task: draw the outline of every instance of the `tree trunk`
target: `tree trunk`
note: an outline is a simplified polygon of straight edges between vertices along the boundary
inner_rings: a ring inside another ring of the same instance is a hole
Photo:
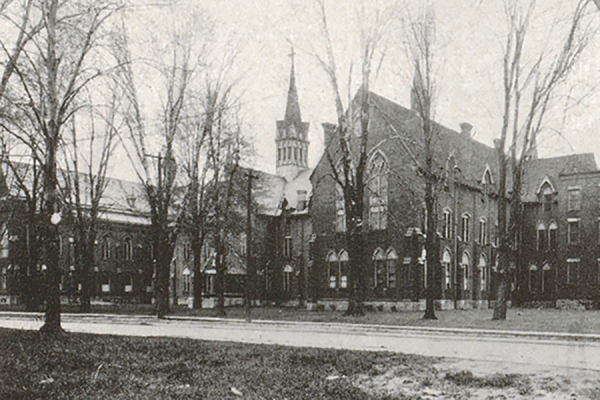
[[[194,278],[193,283],[193,309],[202,309],[202,299],[204,287],[204,283],[202,271],[201,258],[202,247],[203,245],[202,240],[200,240],[198,232],[194,232],[192,237],[193,263]]]
[[[223,238],[220,232],[215,234],[216,262],[216,277],[215,288],[217,292],[218,299],[217,300],[217,314],[220,316],[226,316],[225,302],[225,298],[224,294],[225,290],[225,271],[226,267],[224,246],[222,242]]]
[[[42,333],[54,334],[63,332],[61,326],[60,283],[61,272],[59,265],[58,225],[52,222],[52,217],[57,210],[57,186],[56,163],[56,142],[49,138],[47,146],[48,153],[46,162],[45,191],[45,219],[46,225],[44,234],[46,251],[47,281],[48,286],[46,302],[45,321],[44,325],[40,329]],[[51,126],[49,131],[53,132],[55,128]]]
[[[437,239],[436,224],[437,215],[435,211],[435,200],[433,192],[434,191],[431,172],[432,166],[432,159],[430,149],[425,149],[426,153],[427,163],[426,168],[428,168],[425,187],[425,199],[427,215],[426,228],[426,240],[425,244],[426,254],[426,261],[427,273],[426,282],[427,286],[426,291],[426,308],[423,318],[432,320],[436,319],[434,303],[436,292],[435,288],[436,284],[436,274],[439,261],[439,253],[436,244]]]
[[[156,314],[158,318],[162,318],[170,312],[169,299],[169,294],[170,270],[173,250],[171,245],[169,244],[167,234],[162,227],[167,224],[160,221],[157,225],[154,230],[155,231],[154,240],[156,252],[155,256],[156,262],[155,290],[156,310]]]
[[[348,307],[345,314],[349,316],[360,316],[364,315],[364,303],[366,295],[366,274],[364,250],[365,247],[361,224],[356,223],[355,226],[350,226],[350,233],[348,236],[348,251],[350,260],[349,265],[350,268],[349,273],[350,291],[348,301]]]
[[[91,313],[91,275],[90,270],[95,263],[95,254],[94,249],[95,237],[95,233],[90,233],[88,238],[84,238],[81,261],[78,267],[80,274],[81,289],[80,298],[79,312],[84,313]]]

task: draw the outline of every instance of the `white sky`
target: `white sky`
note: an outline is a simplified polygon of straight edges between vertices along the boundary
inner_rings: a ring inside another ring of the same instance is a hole
[[[161,9],[132,16],[129,28],[134,37],[162,25],[179,24],[193,10],[204,13],[216,21],[218,39],[222,45],[231,40],[242,43],[242,49],[237,59],[235,75],[242,78],[239,85],[248,133],[254,137],[257,154],[253,167],[272,172],[275,168],[275,121],[283,118],[290,66],[290,42],[296,46],[296,77],[303,119],[311,123],[309,138],[311,142],[309,164],[313,167],[322,153],[322,122],[336,122],[331,92],[325,75],[311,53],[311,45],[318,48],[320,37],[314,6],[310,0],[181,0],[172,13]],[[502,33],[504,28],[504,14],[499,0],[435,0],[439,51],[438,56],[440,94],[436,111],[437,121],[455,130],[460,122],[467,121],[475,125],[476,139],[488,144],[497,136],[500,126]],[[541,157],[581,152],[594,152],[600,162],[600,141],[597,134],[600,127],[600,91],[596,91],[572,108],[563,120],[564,101],[549,113],[548,128],[539,144]],[[329,22],[337,55],[340,80],[346,82],[351,58],[358,66],[355,9],[357,5],[387,7],[393,0],[347,0],[328,3]],[[409,107],[410,68],[401,56],[402,29],[396,24],[392,29],[387,54],[381,73],[371,90]],[[591,42],[570,82],[575,85],[569,93],[568,104],[572,105],[593,87],[600,84],[600,35]],[[564,8],[573,7],[577,0],[546,0],[542,3],[541,14],[535,21],[529,49],[542,50],[556,18],[564,17]],[[600,27],[600,17],[593,21]],[[150,80],[145,86],[153,86]]]

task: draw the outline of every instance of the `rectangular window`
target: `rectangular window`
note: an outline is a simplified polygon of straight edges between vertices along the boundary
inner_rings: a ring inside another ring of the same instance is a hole
[[[568,243],[571,244],[575,244],[579,243],[580,237],[580,220],[578,219],[569,219],[568,222]]]
[[[548,236],[549,249],[553,251],[557,250],[558,243],[558,239],[557,230],[558,229],[550,227]]]
[[[537,250],[540,251],[545,251],[546,249],[546,243],[548,243],[547,233],[548,232],[544,229],[541,228],[537,230]]]
[[[290,236],[286,236],[284,239],[284,243],[283,254],[284,258],[289,259],[293,258],[292,257],[292,237]]]
[[[569,188],[568,191],[568,210],[571,211],[577,211],[581,209],[581,189],[579,188]]]
[[[573,259],[567,259],[567,267],[565,283],[568,285],[575,285],[579,284],[580,262],[580,258],[575,258]]]

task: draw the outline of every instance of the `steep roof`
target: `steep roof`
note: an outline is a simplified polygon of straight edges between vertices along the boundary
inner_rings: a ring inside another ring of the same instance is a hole
[[[472,138],[469,134],[453,130],[434,122],[434,128],[438,130],[438,135],[432,144],[434,156],[434,169],[442,170],[448,168],[446,164],[454,159],[454,163],[458,166],[460,172],[456,178],[464,183],[474,186],[480,185],[487,166],[489,166],[494,180],[497,180],[498,163],[496,150]],[[371,92],[370,97],[372,106],[377,111],[373,114],[384,120],[392,132],[384,132],[385,135],[397,135],[402,137],[397,140],[403,140],[406,147],[414,153],[416,157],[421,158],[423,142],[419,135],[420,130],[418,117],[415,112],[376,94]],[[396,146],[403,146],[399,142]]]
[[[285,121],[292,123],[301,122],[302,120],[297,89],[295,76],[294,61],[293,57],[294,53],[292,48],[290,80],[287,98],[285,116]]]
[[[537,191],[545,178],[548,178],[555,188],[557,188],[561,175],[578,173],[582,173],[598,171],[594,154],[592,153],[586,153],[582,154],[574,154],[570,155],[546,158],[531,159],[525,169],[525,174],[523,178],[523,185],[524,192],[523,201],[528,202],[533,202],[538,201],[538,196]]]
[[[139,183],[110,177],[106,177],[106,187],[100,202],[100,219],[109,220],[115,222],[147,225],[150,221],[148,217],[149,207],[146,199],[144,187]],[[15,162],[11,167],[5,166],[0,175],[4,181],[9,195],[16,198],[24,197],[23,187],[33,188],[34,172],[32,164]],[[91,206],[91,200],[89,196],[91,183],[86,173],[79,173],[82,196],[81,200],[86,207]],[[59,187],[65,188],[69,175],[74,176],[73,172],[58,170]],[[40,176],[39,187],[41,191],[42,180]]]

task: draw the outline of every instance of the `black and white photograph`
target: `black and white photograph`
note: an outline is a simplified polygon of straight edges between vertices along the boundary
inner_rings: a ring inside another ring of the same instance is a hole
[[[600,0],[0,0],[0,399],[238,399],[243,400],[350,399],[600,399]]]

